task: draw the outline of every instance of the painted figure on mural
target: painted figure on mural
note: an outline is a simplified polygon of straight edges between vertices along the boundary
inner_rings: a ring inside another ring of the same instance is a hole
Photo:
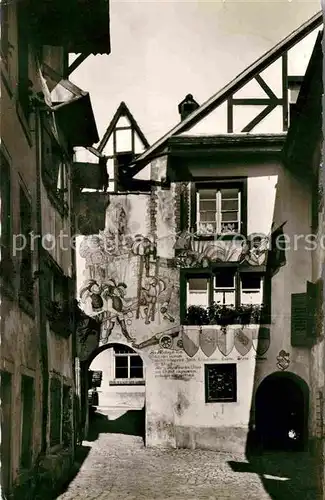
[[[165,320],[167,320],[171,322],[175,322],[175,318],[170,314],[169,310],[171,299],[173,295],[174,289],[174,285],[172,285],[169,289],[166,296],[164,301],[161,306],[160,311],[162,313],[164,321]]]
[[[98,235],[93,235],[89,236],[85,236],[82,241],[80,245],[79,251],[79,255],[86,260],[86,267],[90,279],[96,279],[98,273],[100,274],[102,268],[107,261],[107,255],[105,251],[102,237]]]
[[[127,319],[131,309],[125,300],[127,285],[124,283],[116,283],[113,279],[105,283],[103,293],[103,297],[106,301],[106,312],[105,316],[106,326],[104,329],[105,333],[102,337],[103,342],[107,341],[117,321],[119,325],[122,333],[127,340],[134,343],[134,338],[130,336],[127,327]]]
[[[266,257],[268,249],[269,239],[266,235],[255,233],[253,233],[246,238],[248,239],[243,242],[242,253],[240,259],[240,263],[247,261],[251,265],[256,266],[264,264]]]
[[[150,324],[154,319],[157,301],[159,296],[166,288],[164,281],[155,277],[151,277],[146,280],[145,286],[142,287],[141,304],[143,308],[145,315],[145,324]]]
[[[102,310],[104,303],[101,294],[101,287],[96,280],[89,280],[86,285],[82,287],[79,293],[81,300],[84,304],[89,297],[91,302],[92,312],[98,312]]]
[[[102,284],[100,284],[94,280],[90,280],[80,289],[80,300],[85,304],[90,301],[93,314],[96,313],[96,317],[102,322],[104,333],[101,340],[106,341],[111,334],[116,323],[118,323],[124,336],[128,341],[132,342],[135,340],[130,335],[127,328],[127,321],[135,306],[134,304],[129,304],[125,299],[127,285],[124,283],[116,283],[115,280],[109,280]]]

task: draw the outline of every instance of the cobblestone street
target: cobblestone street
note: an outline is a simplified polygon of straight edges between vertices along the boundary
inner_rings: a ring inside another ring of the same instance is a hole
[[[82,443],[89,452],[78,473],[65,492],[58,497],[59,500],[79,500],[160,499],[195,500],[199,499],[234,500],[298,499],[313,500],[317,498],[314,483],[313,467],[308,456],[304,453],[290,454],[267,454],[249,461],[243,456],[200,450],[166,450],[145,448],[141,437],[131,435],[100,433],[96,440]]]

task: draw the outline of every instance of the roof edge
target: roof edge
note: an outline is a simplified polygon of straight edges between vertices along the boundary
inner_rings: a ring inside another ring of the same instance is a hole
[[[253,78],[255,74],[262,71],[273,62],[279,58],[281,53],[288,50],[301,40],[308,34],[321,25],[323,21],[323,16],[322,11],[320,11],[277,44],[258,59],[218,92],[212,96],[196,110],[185,119],[175,126],[141,155],[137,159],[133,164],[133,175],[135,175],[144,167],[159,150],[165,146],[169,138],[174,135],[185,131],[198,122],[226,100],[228,97],[241,88]]]

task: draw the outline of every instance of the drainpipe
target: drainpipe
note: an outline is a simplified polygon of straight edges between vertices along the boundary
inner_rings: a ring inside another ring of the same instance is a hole
[[[41,452],[45,454],[47,449],[47,429],[49,404],[48,400],[49,394],[49,369],[46,320],[43,307],[44,295],[47,291],[44,288],[44,281],[43,272],[44,268],[43,264],[42,237],[42,213],[41,190],[42,148],[41,123],[41,110],[37,101],[34,108],[35,124],[36,163],[36,214],[37,242],[38,276],[39,276],[37,289],[38,293],[37,310],[41,360],[42,384],[42,423],[41,427],[42,439]]]

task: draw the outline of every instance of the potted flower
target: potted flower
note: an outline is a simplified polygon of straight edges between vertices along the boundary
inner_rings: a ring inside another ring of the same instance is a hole
[[[236,320],[238,314],[233,304],[232,304],[228,306],[222,306],[220,309],[219,321],[219,325],[224,326],[226,326],[230,324],[235,324]]]
[[[252,318],[252,314],[253,306],[249,304],[247,305],[241,305],[238,309],[238,323],[240,323],[242,325],[247,325],[251,323]]]
[[[199,306],[189,306],[188,310],[187,311],[185,319],[185,323],[188,325],[204,325],[209,324],[209,318],[207,310],[203,307]]]

